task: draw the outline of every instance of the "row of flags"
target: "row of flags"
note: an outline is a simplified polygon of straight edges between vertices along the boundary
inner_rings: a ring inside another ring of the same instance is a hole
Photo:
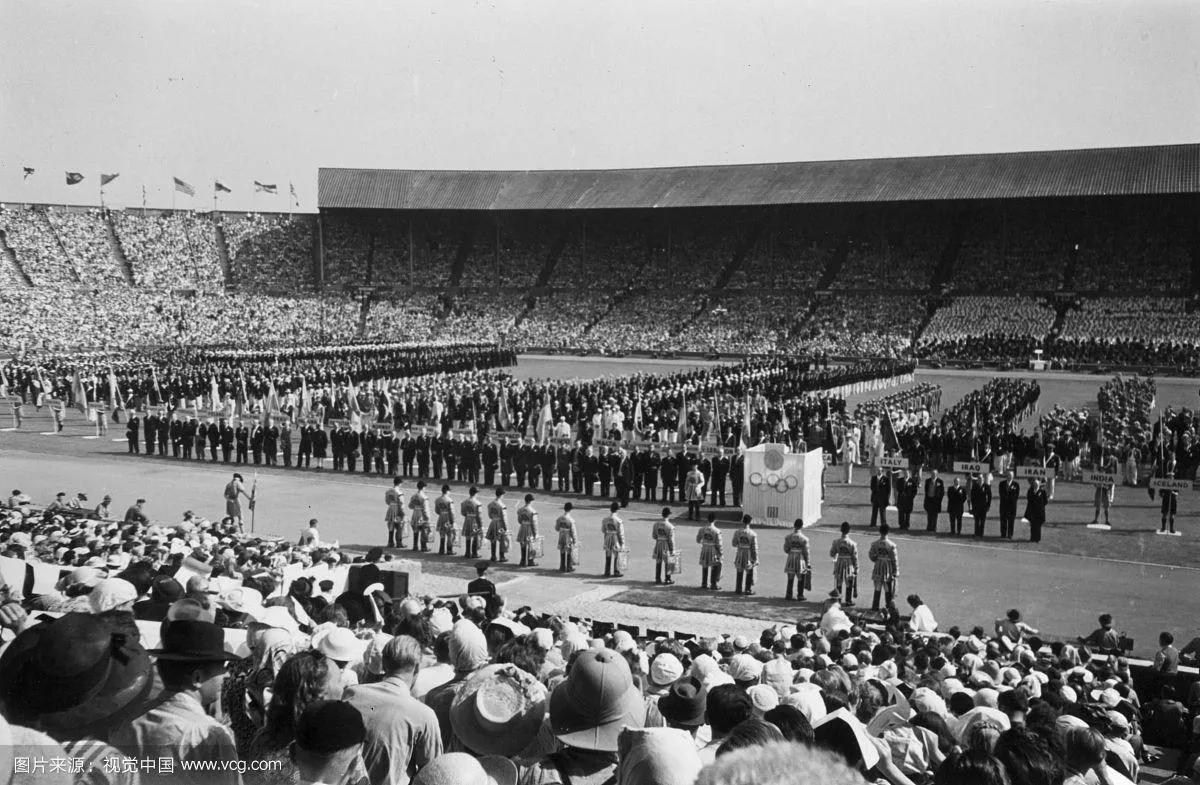
[[[196,187],[179,177],[173,177],[174,190],[193,198],[196,194]],[[253,180],[254,193],[279,194],[278,184]],[[65,175],[65,185],[74,186],[84,182],[87,178],[83,173],[67,171]],[[220,180],[214,180],[213,185],[214,199],[217,194],[224,193],[232,193],[234,190]],[[121,173],[100,173],[99,178],[101,188],[118,178]],[[23,166],[23,180],[27,180],[38,171],[33,167]],[[298,205],[298,198],[294,185],[289,182],[289,189],[291,197]]]

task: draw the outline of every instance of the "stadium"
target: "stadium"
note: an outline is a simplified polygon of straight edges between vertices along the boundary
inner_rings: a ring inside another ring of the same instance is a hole
[[[294,182],[173,176],[148,205],[146,185],[117,174],[27,165],[0,177],[0,392],[5,402],[0,473],[8,483],[0,531],[0,750],[11,756],[15,782],[60,758],[60,782],[234,781],[206,766],[238,771],[236,782],[720,783],[729,782],[1049,783],[1200,782],[1200,541],[1196,533],[1200,447],[1200,143],[1152,143],[903,155],[828,155],[683,166],[398,168],[377,148],[378,169],[344,165],[347,155],[309,156],[292,177],[315,195],[304,205]]]

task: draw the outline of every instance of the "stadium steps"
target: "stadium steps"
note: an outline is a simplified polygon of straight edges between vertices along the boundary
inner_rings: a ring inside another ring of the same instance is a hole
[[[556,269],[558,261],[567,243],[567,234],[565,230],[559,233],[553,242],[550,248],[544,263],[536,279],[535,288],[539,288],[547,286]]]
[[[757,225],[743,237],[742,237],[731,256],[730,260],[719,273],[713,285],[714,289],[723,290],[728,284],[732,277],[741,267],[746,257],[757,243],[764,230],[762,225]]]
[[[461,235],[459,244],[451,270],[447,287],[456,288],[460,286],[463,275],[468,259],[473,248],[473,238],[472,233],[468,230],[464,230]]]
[[[215,214],[213,217],[213,223],[215,239],[218,255],[221,265],[225,286],[231,286],[235,283],[233,275],[227,240],[222,222]]]
[[[127,282],[131,285],[136,284],[131,264],[124,250],[116,230],[110,210],[103,210],[103,215],[106,228],[106,234],[111,253]]]
[[[934,272],[930,285],[935,292],[941,291],[942,287],[950,282],[961,248],[965,231],[965,218],[960,214],[953,219],[951,231]]]
[[[63,243],[60,235],[54,225],[49,219],[47,214],[44,209],[34,211],[44,226],[54,238],[56,245],[62,254],[63,258],[66,259],[75,282],[82,282],[82,278],[75,259]]]
[[[834,253],[827,262],[821,277],[817,285],[817,290],[830,289],[842,270],[848,255],[850,240],[850,232],[846,231],[840,238]]]
[[[12,273],[12,277],[21,281],[28,287],[33,287],[32,281],[21,265],[13,248],[8,244],[6,232],[0,228],[0,248],[6,264],[10,266]]]

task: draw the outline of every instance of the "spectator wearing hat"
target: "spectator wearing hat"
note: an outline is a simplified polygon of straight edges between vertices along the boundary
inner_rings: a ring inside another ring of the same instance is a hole
[[[498,756],[484,756],[476,757],[460,752],[453,752],[442,755],[421,771],[413,781],[415,785],[515,785],[518,773],[515,765],[508,759]]]
[[[787,584],[785,599],[790,600],[794,597],[800,601],[805,599],[804,593],[810,570],[809,540],[801,531],[804,525],[803,520],[798,517],[794,522],[793,531],[785,537],[783,549],[787,559],[785,565],[785,572],[787,576]],[[793,592],[793,586],[798,582],[795,596]]]
[[[209,715],[206,708],[217,702],[228,662],[237,657],[224,650],[224,630],[212,622],[193,620],[167,622],[162,638],[162,647],[148,652],[157,658],[156,666],[164,688],[163,694],[146,713],[117,727],[110,736],[110,744],[137,758],[174,759],[176,772],[183,772],[182,763],[216,762],[218,770],[205,772],[204,782],[241,783],[235,767],[222,771],[221,765],[237,762],[236,744],[231,730]]]
[[[531,767],[522,780],[525,785],[537,785],[570,781],[583,782],[603,782],[615,778],[618,764],[619,735],[623,727],[640,728],[644,726],[645,707],[641,693],[635,684],[626,660],[617,652],[607,649],[592,649],[578,655],[563,682],[558,685],[550,696],[549,713],[551,730],[564,746],[560,751],[544,757]]]
[[[124,613],[90,614],[74,613],[35,625],[19,635],[0,657],[0,699],[9,721],[45,732],[63,745],[69,758],[80,758],[97,767],[119,753],[103,742],[112,728],[139,714],[156,689],[151,659],[138,640],[138,630]],[[136,778],[116,776],[109,781],[136,782]]]
[[[512,664],[496,664],[483,667],[473,673],[456,692],[450,705],[449,718],[453,739],[473,755],[492,755],[508,758],[520,757],[537,740],[546,716],[548,699],[547,690],[535,676]]]
[[[676,729],[655,727],[642,729],[623,729],[618,739],[620,765],[617,780],[622,785],[692,785],[702,766],[694,742],[687,733]]]
[[[362,752],[366,737],[366,728],[361,712],[346,701],[329,700],[315,702],[303,710],[296,723],[295,741],[290,745],[290,757],[295,766],[300,782],[309,783],[346,783],[355,781],[355,774],[362,771]]]
[[[383,680],[377,683],[356,685],[346,690],[344,699],[361,712],[366,728],[363,756],[371,782],[375,785],[408,785],[412,776],[439,756],[443,749],[438,720],[432,709],[413,698],[408,690],[419,668],[422,656],[419,643],[408,635],[399,635],[386,644],[382,653]]]
[[[680,729],[687,732],[695,739],[701,727],[705,725],[705,717],[707,690],[702,682],[693,675],[676,680],[658,700],[658,710],[668,727]]]

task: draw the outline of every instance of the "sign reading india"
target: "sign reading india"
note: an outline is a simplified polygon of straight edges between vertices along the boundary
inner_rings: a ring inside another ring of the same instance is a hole
[[[1019,478],[1029,478],[1036,477],[1042,479],[1048,479],[1055,476],[1054,469],[1049,467],[1023,466],[1019,466],[1015,468],[1015,475]]]
[[[1174,491],[1190,491],[1194,488],[1192,481],[1185,479],[1157,478],[1151,478],[1149,487],[1157,490]]]
[[[1117,474],[1111,473],[1092,471],[1084,471],[1082,477],[1083,483],[1100,484],[1108,484],[1115,485],[1117,481]]]
[[[898,468],[903,469],[909,467],[909,459],[902,457],[897,457],[881,456],[876,458],[875,463],[876,467],[891,468]]]
[[[953,470],[958,473],[977,474],[982,474],[991,469],[981,462],[953,461]]]

